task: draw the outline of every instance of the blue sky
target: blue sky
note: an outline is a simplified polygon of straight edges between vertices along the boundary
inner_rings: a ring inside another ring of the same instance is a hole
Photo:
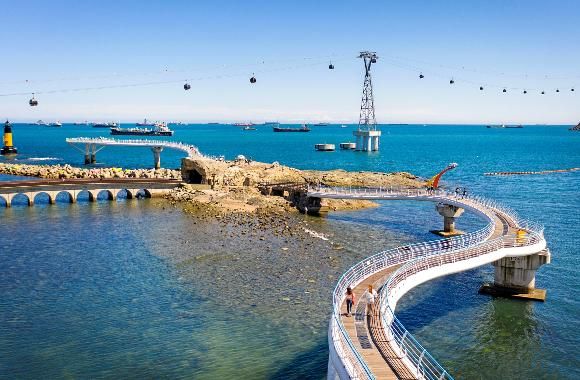
[[[577,26],[580,1],[493,0],[479,1],[256,1],[0,1],[2,12],[0,94],[43,92],[154,82],[173,82],[156,85],[86,91],[37,94],[39,107],[28,107],[29,95],[0,96],[0,117],[16,120],[113,120],[134,121],[146,117],[150,119],[194,121],[261,121],[265,120],[357,122],[364,68],[356,55],[361,50],[375,50],[381,58],[373,68],[376,113],[379,123],[577,123],[580,119],[580,30]],[[181,87],[185,78],[191,79],[192,90],[185,92]],[[333,72],[326,67],[331,56],[336,68]],[[258,79],[255,86],[248,82],[253,72]],[[426,79],[417,79],[421,71]]]

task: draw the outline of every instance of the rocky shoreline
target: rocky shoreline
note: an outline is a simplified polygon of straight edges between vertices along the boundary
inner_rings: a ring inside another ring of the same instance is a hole
[[[269,164],[247,160],[241,156],[232,161],[220,161],[203,158],[190,159],[185,163],[204,173],[206,178],[212,178],[201,185],[192,185],[183,183],[164,196],[172,205],[183,204],[185,212],[198,213],[215,218],[231,213],[282,214],[297,212],[296,207],[289,200],[279,196],[264,195],[260,190],[262,184],[288,182],[302,184],[314,184],[326,186],[393,186],[416,187],[423,186],[423,181],[410,173],[350,172],[342,170],[323,171],[309,170],[301,170],[274,163]],[[51,179],[74,179],[145,178],[181,179],[185,171],[166,169],[80,168],[67,165],[33,165],[0,163],[0,174],[20,176],[28,176]],[[324,199],[321,206],[330,211],[353,210],[377,206],[374,202],[363,200],[336,200]]]

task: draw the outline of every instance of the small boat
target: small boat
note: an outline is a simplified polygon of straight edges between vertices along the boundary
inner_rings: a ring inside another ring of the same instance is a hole
[[[121,128],[117,127],[111,128],[111,135],[132,135],[155,136],[173,136],[174,132],[168,128],[166,123],[159,122],[154,124],[154,128],[150,129],[146,128]]]
[[[347,125],[341,125],[341,128],[347,128]]]
[[[310,130],[306,124],[301,124],[303,125],[299,128],[287,128],[277,127],[273,127],[273,131],[276,132],[309,132]]]
[[[256,130],[256,128],[251,126],[246,126],[242,128],[242,130],[247,131],[251,131]]]
[[[56,122],[46,124],[47,127],[62,127],[62,123],[60,121],[56,121]]]
[[[148,122],[146,118],[145,118],[143,122],[142,123],[138,122],[134,124],[137,126],[155,126],[155,123],[149,122]]]

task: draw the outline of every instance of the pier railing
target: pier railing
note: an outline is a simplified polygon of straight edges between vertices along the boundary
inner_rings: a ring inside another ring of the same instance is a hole
[[[436,254],[410,261],[390,276],[385,286],[381,289],[380,298],[381,321],[387,337],[397,349],[398,353],[413,369],[418,378],[425,379],[443,379],[452,377],[446,371],[413,336],[395,316],[395,309],[396,303],[411,286],[406,283],[410,278],[430,269],[471,259],[496,252],[503,248],[511,248],[528,246],[541,243],[543,239],[543,231],[540,226],[540,230],[526,230],[526,236],[511,235],[499,237],[470,247],[450,252]]]
[[[481,229],[471,233],[455,237],[407,245],[378,253],[356,264],[342,275],[333,291],[333,314],[329,328],[329,339],[349,377],[374,379],[374,375],[358,352],[341,320],[341,308],[344,301],[347,287],[353,288],[366,278],[389,267],[406,263],[392,275],[381,291],[380,307],[382,311],[382,325],[410,369],[414,369],[418,378],[435,379],[452,379],[452,377],[406,329],[394,314],[395,301],[392,308],[388,300],[395,295],[393,291],[411,276],[430,268],[460,261],[497,251],[505,247],[512,247],[535,244],[543,240],[543,229],[539,224],[522,220],[514,210],[495,201],[477,196],[465,196],[443,190],[432,190],[412,188],[363,188],[336,188],[316,186],[307,188],[309,196],[317,197],[392,199],[430,198],[434,201],[449,201],[478,212],[488,219],[488,224]],[[504,235],[489,241],[496,227],[496,215],[504,225]],[[510,227],[524,229],[527,236],[505,236]]]
[[[187,153],[188,157],[199,156],[203,156],[196,146],[179,142],[160,140],[138,139],[117,139],[101,137],[97,138],[81,137],[75,138],[67,138],[66,142],[70,144],[78,143],[85,144],[110,145],[129,146],[165,147],[183,151]]]

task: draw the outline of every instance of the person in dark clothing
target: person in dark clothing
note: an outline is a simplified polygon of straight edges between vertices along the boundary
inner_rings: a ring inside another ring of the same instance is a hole
[[[349,318],[351,315],[352,308],[354,304],[355,300],[355,296],[353,291],[352,291],[351,287],[347,287],[346,294],[347,315]]]

